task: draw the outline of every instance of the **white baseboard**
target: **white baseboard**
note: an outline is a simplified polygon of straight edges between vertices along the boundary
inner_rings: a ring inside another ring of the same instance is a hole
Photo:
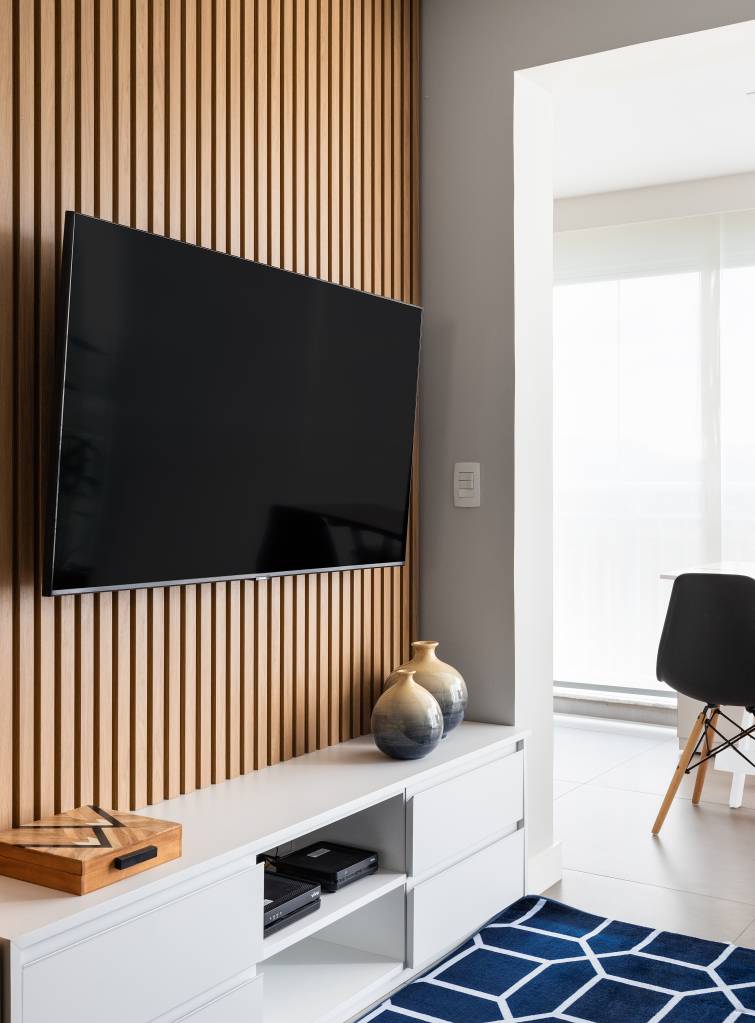
[[[527,870],[527,881],[525,889],[527,894],[540,894],[559,881],[562,876],[562,863],[561,842],[555,842],[550,846],[528,857]]]

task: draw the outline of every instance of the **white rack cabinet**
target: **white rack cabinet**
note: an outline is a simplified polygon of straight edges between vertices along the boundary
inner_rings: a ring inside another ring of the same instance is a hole
[[[370,737],[364,737],[146,809],[145,813],[183,823],[183,858],[81,898],[0,877],[0,946],[3,958],[3,1023],[99,1023],[105,1013],[112,1023],[343,1023],[361,1013],[436,960],[525,891],[524,734],[514,728],[465,722],[430,757],[418,762],[389,761],[376,750]],[[323,894],[320,910],[263,940],[262,854],[326,838],[378,850],[381,870],[336,893]]]

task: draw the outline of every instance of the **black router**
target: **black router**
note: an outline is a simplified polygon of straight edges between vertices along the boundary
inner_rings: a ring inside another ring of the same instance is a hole
[[[321,891],[319,885],[282,876],[265,870],[264,881],[264,903],[263,932],[266,936],[319,909],[321,902]]]
[[[334,892],[361,878],[378,871],[378,855],[374,852],[342,845],[323,840],[279,858],[275,862],[275,868],[278,874],[319,884],[325,892]]]

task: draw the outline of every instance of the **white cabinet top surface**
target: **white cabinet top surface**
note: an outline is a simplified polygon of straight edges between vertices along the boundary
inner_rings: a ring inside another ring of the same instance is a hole
[[[457,770],[461,770],[526,737],[524,731],[511,726],[464,722],[427,758],[416,761],[390,761],[376,749],[370,734],[140,810],[143,814],[180,822],[183,826],[183,857],[86,896],[74,896],[0,876],[0,939],[34,941],[123,906],[142,896],[148,897],[167,886],[246,854],[258,853],[415,786],[420,787]]]

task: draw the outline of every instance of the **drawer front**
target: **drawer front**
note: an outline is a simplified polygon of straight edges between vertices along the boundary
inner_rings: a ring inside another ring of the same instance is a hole
[[[413,795],[408,803],[408,825],[410,857],[409,872],[417,878],[433,868],[450,862],[498,835],[523,818],[523,751],[517,752]]]
[[[262,1023],[263,1013],[263,976],[258,974],[254,979],[187,1015],[180,1018],[179,1023]]]
[[[409,955],[411,967],[423,967],[453,949],[488,920],[524,894],[524,831],[520,830],[416,886],[409,894]]]
[[[253,967],[261,950],[262,867],[250,864],[247,869],[180,894],[163,893],[165,901],[37,960],[23,967],[23,1023],[45,1023],[60,1018],[61,1006],[68,1006],[79,1023],[139,1023],[146,1023]]]

